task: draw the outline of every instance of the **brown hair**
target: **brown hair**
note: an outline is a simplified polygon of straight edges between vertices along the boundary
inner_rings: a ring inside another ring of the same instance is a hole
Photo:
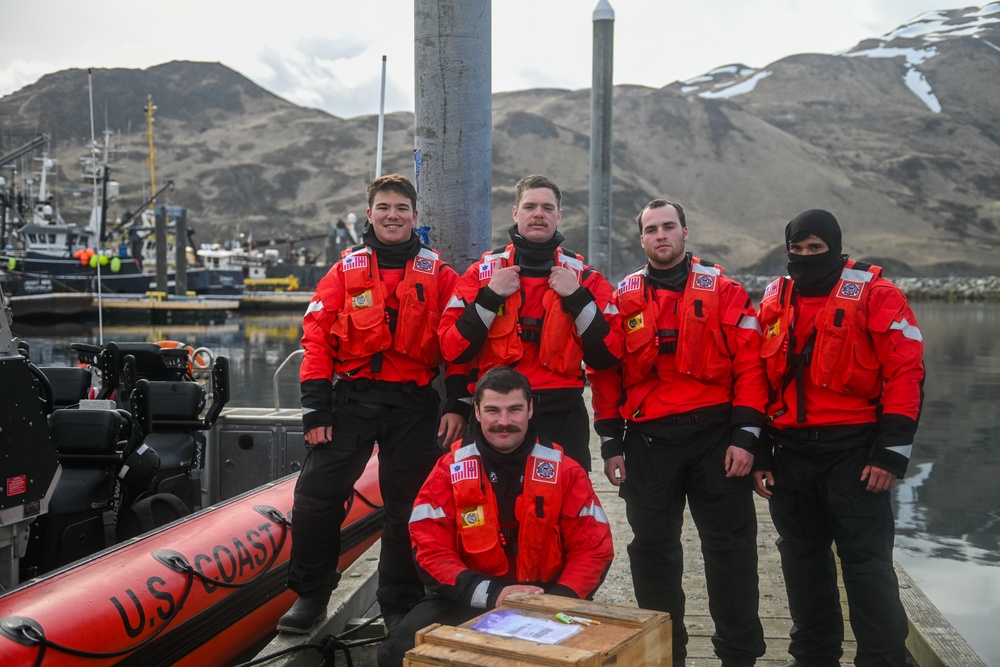
[[[366,194],[369,208],[371,208],[377,193],[387,191],[394,192],[410,199],[413,209],[416,210],[416,203],[417,195],[415,187],[410,180],[399,174],[388,174],[373,180],[366,190]]]
[[[496,366],[488,370],[478,381],[476,385],[474,401],[476,405],[480,404],[485,390],[491,390],[505,395],[519,389],[524,393],[526,401],[530,404],[532,400],[530,383],[526,376],[510,367],[504,366]]]
[[[646,210],[670,206],[674,207],[677,212],[680,223],[682,228],[686,228],[686,219],[684,211],[681,205],[661,198],[657,198],[649,202],[639,213],[635,219],[637,223],[640,234],[642,234],[642,216]]]
[[[553,191],[557,200],[557,208],[561,208],[561,191],[555,183],[545,176],[537,174],[533,174],[525,177],[518,181],[515,187],[515,200],[514,205],[518,206],[524,192],[529,189],[542,188],[546,188]]]

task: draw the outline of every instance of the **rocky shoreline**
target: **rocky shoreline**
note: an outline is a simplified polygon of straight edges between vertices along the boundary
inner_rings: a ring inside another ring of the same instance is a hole
[[[887,278],[899,287],[909,299],[916,301],[945,301],[949,302],[974,301],[1000,302],[1000,276],[986,276],[984,277],[911,277],[897,278],[893,277]],[[766,287],[775,278],[766,276],[735,275],[731,278],[738,280],[757,301]]]

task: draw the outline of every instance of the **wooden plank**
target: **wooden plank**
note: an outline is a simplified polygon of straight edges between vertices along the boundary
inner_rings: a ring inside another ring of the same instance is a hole
[[[908,650],[920,667],[986,667],[985,661],[970,647],[966,641],[925,595],[919,587],[900,565],[895,563],[896,573],[900,583],[900,596],[907,613],[909,628],[909,635],[906,642]]]

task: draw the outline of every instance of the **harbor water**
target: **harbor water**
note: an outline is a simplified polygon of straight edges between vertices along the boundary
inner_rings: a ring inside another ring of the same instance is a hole
[[[927,372],[924,407],[907,477],[897,487],[893,494],[897,520],[895,557],[988,665],[1000,665],[1000,635],[992,626],[1000,617],[1000,475],[1000,317],[1000,305],[981,303],[914,303],[914,308],[924,337]],[[195,347],[205,347],[230,359],[233,406],[274,406],[276,399],[272,378],[279,365],[300,346],[300,314],[246,316],[235,313],[225,319],[197,326],[104,325],[102,342],[178,340]],[[69,345],[75,342],[101,344],[97,323],[32,325],[15,322],[13,332],[29,343],[35,365],[60,365],[75,361]],[[287,364],[277,382],[279,406],[292,408],[298,404],[298,358]]]

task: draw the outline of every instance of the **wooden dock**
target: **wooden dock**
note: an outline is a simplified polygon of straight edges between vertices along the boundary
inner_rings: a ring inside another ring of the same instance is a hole
[[[158,292],[148,292],[144,294],[112,295],[103,295],[99,304],[95,297],[93,304],[95,308],[99,305],[108,319],[139,320],[156,324],[168,324],[177,322],[214,321],[226,318],[228,312],[237,310],[240,305],[239,297],[191,296],[181,296]]]
[[[917,667],[988,667],[899,565],[896,569],[902,601],[909,620],[908,649]],[[791,622],[776,543],[778,535],[769,515],[767,501],[755,495],[758,524],[759,611],[765,635],[766,654],[755,663],[759,667],[784,667],[792,658],[787,652]],[[714,625],[708,610],[708,600],[699,538],[689,510],[686,510],[682,540],[685,556],[684,589],[687,597],[686,618],[689,640],[686,667],[719,667],[711,641]],[[595,600],[635,606],[626,545],[632,540],[632,532],[625,517],[624,502],[603,474],[603,463],[596,454],[591,478],[611,523],[615,545],[615,560],[605,582],[595,596]],[[840,662],[844,666],[853,665],[856,646],[848,620],[846,593],[841,585],[841,601],[845,623],[844,654]],[[599,445],[592,441],[592,452],[599,452]]]
[[[292,310],[304,312],[310,301],[313,294],[312,292],[293,291],[247,291],[240,298],[240,309],[246,311]]]

